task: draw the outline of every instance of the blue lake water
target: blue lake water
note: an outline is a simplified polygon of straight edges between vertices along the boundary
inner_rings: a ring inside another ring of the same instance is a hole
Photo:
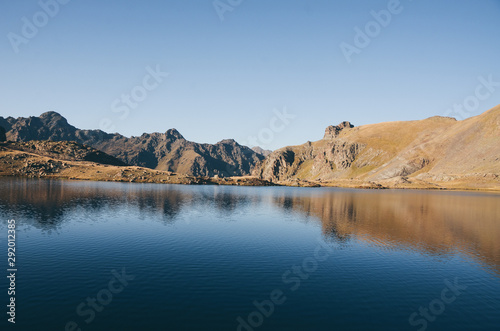
[[[0,179],[0,228],[4,270],[7,275],[7,220],[16,219],[16,325],[7,322],[8,280],[2,276],[2,330],[352,330],[500,330],[500,195],[491,193],[379,190],[357,190],[324,188],[190,186],[13,179]]]

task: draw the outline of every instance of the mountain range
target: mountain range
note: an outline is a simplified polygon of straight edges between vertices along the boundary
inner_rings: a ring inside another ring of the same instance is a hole
[[[500,189],[500,105],[477,116],[460,121],[450,117],[436,116],[422,120],[387,122],[356,127],[348,121],[326,127],[323,139],[296,146],[284,147],[272,152],[257,147],[253,150],[230,139],[223,140],[215,144],[200,144],[186,140],[177,130],[171,129],[163,133],[151,133],[129,138],[116,133],[111,134],[98,130],[80,130],[69,124],[65,118],[54,112],[47,112],[37,117],[22,118],[0,117],[0,140],[23,142],[35,140],[72,141],[93,147],[129,165],[193,176],[223,177],[252,175],[262,180],[286,185],[325,186],[345,186],[379,188],[387,187],[410,188]]]
[[[256,164],[264,159],[264,155],[260,154],[245,146],[240,145],[232,139],[223,140],[215,144],[202,144],[188,141],[175,129],[171,129],[163,133],[145,133],[141,136],[129,138],[116,133],[112,134],[97,130],[82,130],[70,125],[64,117],[55,112],[45,112],[38,117],[0,118],[0,127],[5,128],[7,140],[21,142],[33,140],[72,141],[90,146],[106,153],[130,165],[137,166],[195,176],[242,176],[250,174]]]

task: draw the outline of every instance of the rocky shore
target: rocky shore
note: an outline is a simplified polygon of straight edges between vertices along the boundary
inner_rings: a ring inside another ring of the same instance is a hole
[[[105,181],[144,183],[182,184],[199,185],[226,185],[249,186],[273,186],[277,184],[264,180],[249,176],[221,178],[217,176],[212,177],[183,175],[167,171],[162,171],[136,166],[128,166],[104,153],[95,150],[89,147],[72,142],[29,141],[31,142],[0,142],[0,176],[10,176],[36,178],[50,178],[80,180]],[[115,165],[116,161],[120,165]]]

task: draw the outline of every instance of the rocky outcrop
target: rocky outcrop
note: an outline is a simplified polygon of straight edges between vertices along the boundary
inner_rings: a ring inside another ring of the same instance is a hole
[[[294,151],[287,149],[276,151],[270,154],[263,163],[260,168],[255,174],[261,178],[274,182],[275,182],[289,178],[293,176],[293,172],[292,165],[297,164]]]
[[[338,140],[334,142],[332,148],[327,150],[325,157],[327,161],[332,163],[335,165],[335,169],[343,170],[351,167],[357,156],[361,148],[360,144],[356,143],[352,143]]]
[[[328,142],[320,146],[309,142],[301,146],[289,147],[272,152],[257,168],[254,174],[264,179],[276,182],[296,179],[305,179],[332,178],[341,171],[347,169],[352,165],[363,146],[359,144],[339,140]]]
[[[345,121],[339,124],[340,125],[334,126],[332,125],[327,127],[325,130],[324,138],[322,139],[332,139],[338,137],[338,136],[342,130],[352,128],[355,126],[350,123],[351,122]]]
[[[186,140],[176,129],[171,129],[163,133],[146,133],[137,137],[126,137],[119,134],[111,134],[98,130],[80,130],[69,124],[66,119],[56,112],[46,112],[38,117],[20,118],[0,118],[0,125],[7,128],[7,139],[14,141],[48,140],[55,141],[73,141],[93,147],[115,157],[125,163],[132,165],[196,176],[211,176],[218,175],[222,177],[248,175],[256,164],[264,159],[263,155],[257,153],[245,146],[240,145],[232,139],[223,140],[216,144],[200,144]]]
[[[385,166],[383,170],[378,172],[374,170],[372,173],[377,175],[370,176],[375,180],[382,180],[400,177],[408,176],[422,169],[430,163],[428,159],[420,157],[412,158],[414,159],[402,158],[398,157]]]

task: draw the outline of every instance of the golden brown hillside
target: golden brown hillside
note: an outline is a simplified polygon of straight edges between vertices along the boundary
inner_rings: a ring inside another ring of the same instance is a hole
[[[353,127],[347,122],[327,128],[324,139],[297,146],[286,147],[273,152],[267,159],[263,161],[254,173],[261,178],[281,183],[289,183],[307,181],[324,185],[383,187],[478,189],[500,189],[500,105],[478,116],[461,121],[452,118],[435,116],[424,120],[401,122],[390,122]]]

